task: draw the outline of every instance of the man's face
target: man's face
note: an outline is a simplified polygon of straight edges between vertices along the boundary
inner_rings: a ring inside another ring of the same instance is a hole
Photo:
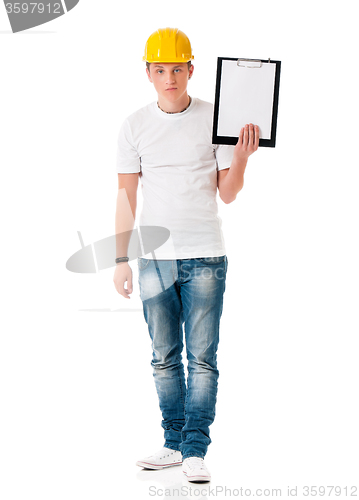
[[[194,68],[192,65],[189,72],[187,63],[150,63],[150,72],[146,69],[149,80],[153,83],[158,95],[174,103],[184,95],[187,89],[187,84],[189,79],[192,75]]]

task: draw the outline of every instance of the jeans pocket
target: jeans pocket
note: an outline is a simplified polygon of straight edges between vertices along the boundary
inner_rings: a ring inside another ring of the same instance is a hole
[[[138,267],[140,271],[146,269],[150,262],[150,259],[146,259],[138,257],[137,262],[138,260]]]

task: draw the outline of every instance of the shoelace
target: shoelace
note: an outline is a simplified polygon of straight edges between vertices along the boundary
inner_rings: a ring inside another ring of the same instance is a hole
[[[189,457],[186,463],[187,463],[190,469],[193,470],[196,468],[198,468],[202,470],[206,470],[203,459],[199,457]]]
[[[175,452],[175,450],[169,451],[167,451],[167,449],[162,448],[164,449],[159,450],[158,452],[154,454],[154,457],[163,458],[169,456]]]

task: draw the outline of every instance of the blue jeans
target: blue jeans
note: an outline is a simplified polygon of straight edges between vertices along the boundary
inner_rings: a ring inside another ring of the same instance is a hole
[[[228,264],[227,256],[171,260],[157,260],[138,258],[140,296],[143,304],[144,315],[152,342],[153,354],[151,364],[163,419],[161,424],[164,430],[165,446],[172,449],[181,451],[183,460],[191,456],[204,457],[211,442],[209,435],[209,426],[214,422],[218,383],[217,352],[219,340],[219,325],[223,307],[223,297]],[[188,366],[187,385],[185,380],[184,367],[182,361],[183,337],[182,323],[185,323],[185,337]]]

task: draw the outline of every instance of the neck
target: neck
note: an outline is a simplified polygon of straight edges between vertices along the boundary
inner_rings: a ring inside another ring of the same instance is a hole
[[[182,111],[189,105],[190,99],[186,91],[185,93],[179,100],[175,102],[171,102],[167,100],[162,97],[158,96],[158,104],[161,110],[168,113],[178,113]]]

